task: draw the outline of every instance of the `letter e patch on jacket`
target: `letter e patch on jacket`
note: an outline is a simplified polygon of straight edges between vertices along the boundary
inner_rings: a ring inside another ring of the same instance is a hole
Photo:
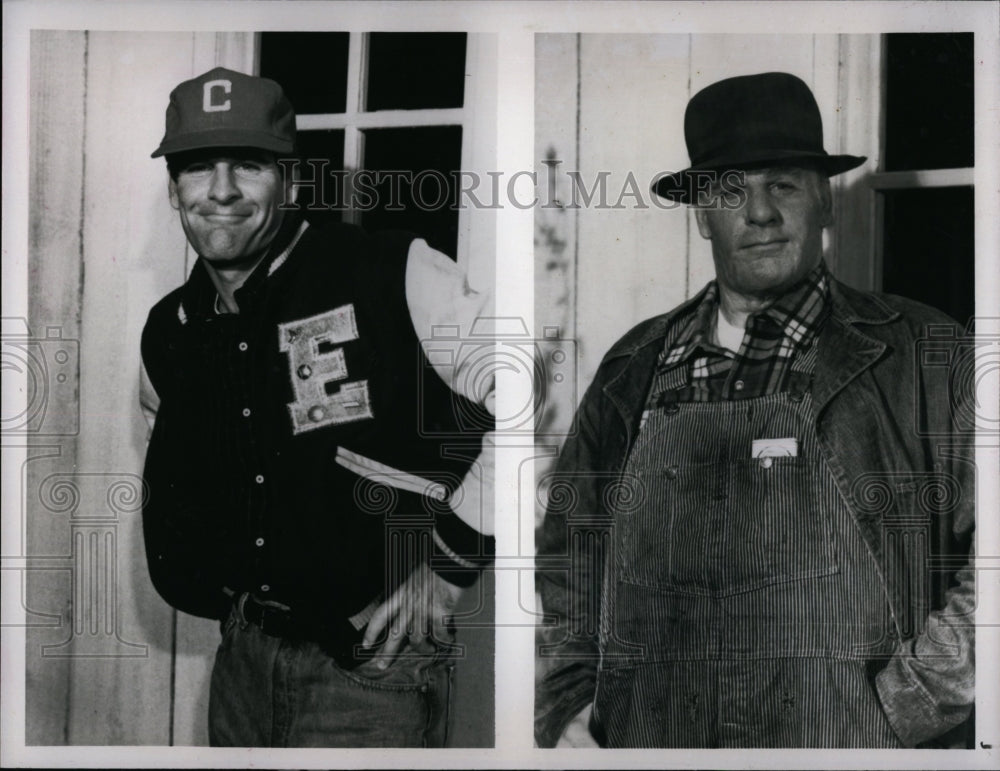
[[[279,350],[289,354],[289,374],[295,398],[288,406],[295,434],[327,426],[345,423],[373,417],[367,380],[345,382],[349,376],[342,344],[359,337],[353,304],[347,304],[327,312],[306,318],[279,324]]]

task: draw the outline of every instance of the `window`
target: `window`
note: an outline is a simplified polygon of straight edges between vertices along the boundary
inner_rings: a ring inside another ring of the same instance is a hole
[[[430,245],[455,258],[466,246],[462,239],[464,211],[457,208],[459,184],[456,174],[468,166],[468,129],[473,118],[469,99],[470,39],[465,33],[429,33],[263,32],[259,40],[259,74],[281,82],[298,115],[300,154],[312,162],[301,167],[302,179],[312,179],[314,170],[322,171],[323,185],[302,188],[299,198],[311,220],[341,219],[357,223],[371,231],[391,228],[409,230],[426,239]]]
[[[887,34],[884,41],[884,129],[882,167],[871,182],[881,200],[882,218],[882,290],[908,296],[944,310],[964,324],[974,315],[974,197],[973,192],[974,140],[973,33],[939,33],[931,34]]]
[[[876,167],[855,190],[844,190],[846,225],[838,232],[843,272],[861,286],[910,297],[943,310],[964,325],[974,316],[974,95],[973,32],[959,33],[905,33],[883,35],[865,56],[844,57],[840,104],[857,105],[856,114],[847,118],[845,147],[861,148],[847,151],[867,154]],[[881,72],[881,77],[869,86],[870,94],[859,84],[866,72]],[[880,118],[877,124],[865,113],[869,110]]]

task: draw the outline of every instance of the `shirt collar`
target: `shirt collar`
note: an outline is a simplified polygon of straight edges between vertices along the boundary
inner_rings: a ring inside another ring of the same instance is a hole
[[[821,260],[803,279],[771,305],[750,316],[766,318],[776,324],[797,348],[815,337],[830,307],[829,279],[825,261]],[[667,333],[660,361],[661,366],[669,366],[688,359],[699,350],[733,358],[735,353],[713,343],[719,300],[718,282],[714,279],[706,288],[701,301],[684,315],[676,319]]]
[[[770,306],[757,314],[768,318],[783,330],[785,336],[796,346],[802,345],[815,337],[830,307],[830,294],[828,273],[823,260],[800,282],[790,291],[783,295]]]
[[[700,302],[689,310],[688,314],[677,319],[667,333],[663,352],[661,354],[661,365],[669,366],[685,360],[699,350],[705,349],[722,354],[732,356],[731,352],[712,343],[716,314],[718,307],[718,284],[714,279],[706,288]]]
[[[291,253],[308,226],[306,221],[297,216],[292,216],[286,221],[268,252],[236,293],[237,302],[244,306],[248,298],[259,292],[269,277],[285,264]],[[178,316],[185,322],[190,317],[219,315],[220,302],[217,291],[204,265],[204,260],[199,257],[192,270],[183,292]]]

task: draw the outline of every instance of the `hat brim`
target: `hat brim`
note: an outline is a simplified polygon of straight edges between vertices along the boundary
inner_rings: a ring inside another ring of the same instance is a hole
[[[150,157],[155,158],[180,152],[217,147],[248,147],[270,151],[276,153],[294,153],[294,144],[286,139],[262,132],[228,129],[219,129],[187,134],[163,141]]]
[[[818,154],[813,152],[795,151],[780,151],[740,157],[709,159],[677,173],[665,175],[657,180],[652,187],[653,192],[665,199],[686,204],[690,203],[697,183],[693,172],[739,170],[748,170],[771,166],[787,166],[804,165],[817,168],[829,176],[833,176],[858,167],[868,159],[863,156]],[[704,180],[700,176],[697,181]]]

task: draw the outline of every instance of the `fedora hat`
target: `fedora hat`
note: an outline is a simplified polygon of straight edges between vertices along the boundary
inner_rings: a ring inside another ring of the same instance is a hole
[[[295,113],[279,84],[272,80],[248,75],[221,67],[217,67],[195,78],[182,82],[171,92],[166,114],[164,138],[151,157],[157,157],[191,150],[218,147],[249,147],[280,153],[293,153],[296,138]]]
[[[829,155],[823,147],[823,133],[820,112],[812,92],[802,80],[788,73],[772,72],[729,78],[707,86],[692,97],[685,112],[684,129],[691,166],[683,171],[661,177],[653,186],[654,192],[663,198],[689,204],[695,188],[692,172],[758,168],[777,165],[805,165],[816,168],[831,176],[859,166],[867,158],[853,155]]]

